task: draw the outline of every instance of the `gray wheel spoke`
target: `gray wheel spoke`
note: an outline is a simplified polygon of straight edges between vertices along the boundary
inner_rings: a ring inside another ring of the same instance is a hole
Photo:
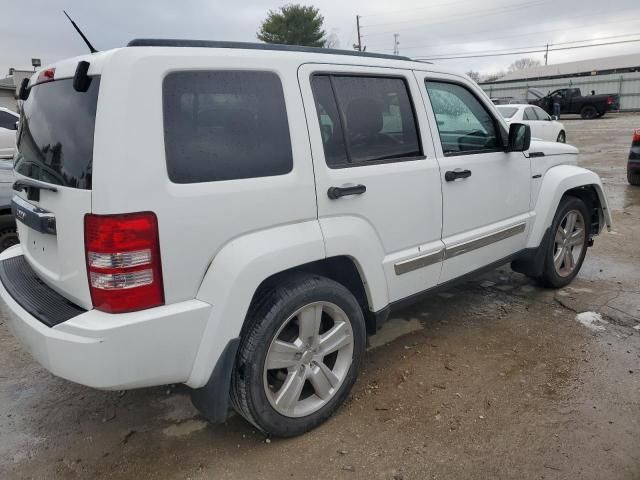
[[[267,358],[266,367],[269,370],[276,369],[289,368],[296,365],[299,359],[301,349],[298,345],[280,340],[275,340],[271,347]]]
[[[583,244],[584,238],[584,229],[580,228],[578,228],[573,232],[572,232],[569,238],[569,241],[570,245],[578,246]]]
[[[566,233],[562,227],[559,227],[556,233],[555,239],[555,243],[558,244],[562,244],[564,241],[566,237]]]
[[[306,380],[306,369],[299,369],[289,373],[283,385],[279,391],[275,401],[276,406],[285,411],[292,411],[299,399]]]
[[[327,399],[331,397],[335,388],[340,385],[340,380],[331,370],[328,366],[321,362],[315,364],[312,368],[309,375],[309,380],[318,396],[323,399]]]
[[[577,213],[574,211],[572,211],[567,214],[567,218],[564,229],[567,236],[571,234],[574,230],[577,218]]]
[[[317,347],[319,340],[319,333],[322,316],[323,308],[322,304],[314,304],[304,309],[298,314],[299,328],[299,337],[302,342],[313,347]]]
[[[574,260],[573,255],[570,249],[566,247],[565,251],[564,262],[564,267],[569,269],[573,269],[574,265]]]
[[[555,265],[557,271],[559,271],[562,266],[564,260],[565,254],[565,249],[564,247],[560,247],[554,256],[554,267]]]
[[[328,355],[338,350],[352,341],[350,331],[345,322],[341,322],[335,324],[331,329],[320,337],[319,348],[320,353],[324,356]]]

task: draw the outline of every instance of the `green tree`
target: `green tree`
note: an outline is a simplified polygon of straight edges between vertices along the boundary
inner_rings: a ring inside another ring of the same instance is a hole
[[[321,47],[325,46],[326,40],[323,28],[324,17],[319,12],[317,8],[310,6],[305,6],[294,4],[289,4],[282,7],[277,11],[270,10],[266,19],[263,21],[257,34],[257,38],[267,43]]]

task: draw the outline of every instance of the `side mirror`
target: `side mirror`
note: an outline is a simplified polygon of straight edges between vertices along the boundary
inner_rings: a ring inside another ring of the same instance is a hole
[[[508,151],[513,152],[521,152],[529,149],[531,141],[531,130],[529,125],[518,123],[510,123],[508,142]]]

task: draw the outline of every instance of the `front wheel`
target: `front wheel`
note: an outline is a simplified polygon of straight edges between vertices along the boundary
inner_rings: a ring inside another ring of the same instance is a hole
[[[583,200],[572,196],[565,196],[561,202],[554,218],[550,231],[551,236],[546,248],[542,278],[542,283],[546,286],[554,288],[560,288],[569,284],[578,273],[584,260],[588,246],[590,227],[591,229],[589,211]]]
[[[289,437],[302,434],[321,424],[343,403],[355,382],[365,349],[366,335],[363,313],[355,297],[341,284],[326,278],[309,274],[297,274],[284,281],[257,300],[250,310],[247,328],[240,345],[231,387],[232,404],[237,412],[265,433],[280,437]]]

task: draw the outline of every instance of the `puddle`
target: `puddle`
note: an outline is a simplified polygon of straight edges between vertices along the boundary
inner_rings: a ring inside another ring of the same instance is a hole
[[[400,318],[395,318],[387,321],[376,335],[369,337],[369,350],[382,346],[404,335],[424,328],[418,319],[405,320]]]
[[[167,427],[163,431],[164,434],[171,437],[180,437],[187,436],[195,432],[203,429],[207,427],[208,423],[206,421],[198,420],[189,420],[184,422]]]

